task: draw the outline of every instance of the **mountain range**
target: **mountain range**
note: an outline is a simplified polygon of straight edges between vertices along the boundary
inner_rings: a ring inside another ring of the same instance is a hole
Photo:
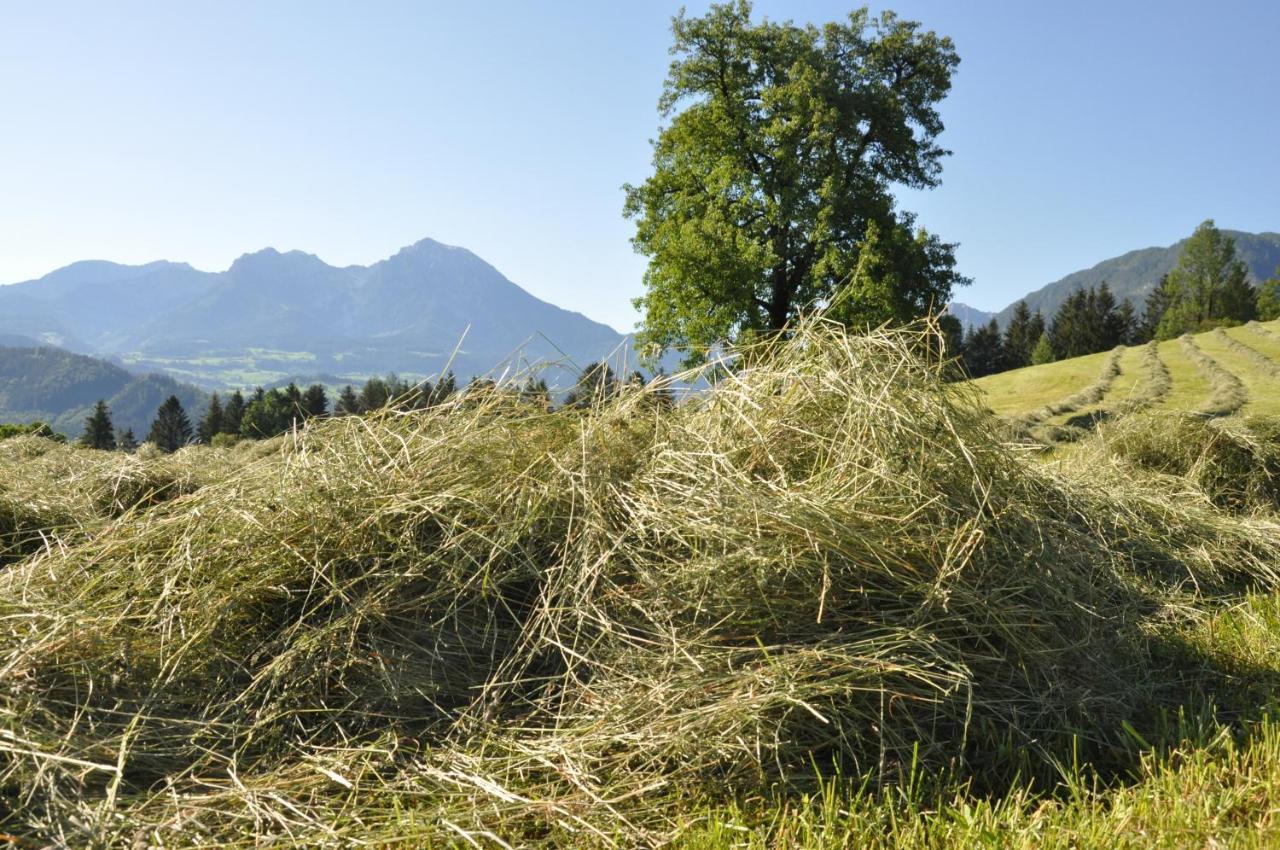
[[[551,361],[565,364],[549,376],[567,387],[581,366],[624,350],[630,339],[605,325],[535,298],[470,251],[425,239],[369,266],[334,267],[308,253],[267,249],[239,257],[225,272],[209,273],[166,260],[137,266],[98,261],[78,262],[32,281],[0,287],[0,421],[44,420],[74,437],[95,400],[103,398],[112,408],[116,424],[143,436],[160,401],[175,393],[194,417],[205,407],[206,391],[318,381],[332,386],[395,370],[408,378],[430,377],[449,367],[462,382],[502,367],[516,352],[526,362]],[[1118,299],[1130,298],[1140,310],[1148,292],[1177,263],[1183,241],[1170,246],[1133,251],[1066,276],[1025,296],[1028,305],[1049,317],[1072,292],[1107,281]],[[1280,264],[1280,234],[1228,232],[1255,280],[1270,276]],[[948,310],[966,325],[1008,320],[1013,304],[995,315],[953,301]]]
[[[1182,239],[1170,246],[1139,249],[1101,262],[1087,269],[1075,272],[1030,293],[1023,297],[1032,312],[1040,310],[1048,321],[1058,308],[1073,292],[1095,286],[1106,281],[1118,301],[1131,300],[1138,312],[1142,312],[1146,297],[1162,277],[1176,266],[1186,240]],[[1251,233],[1224,229],[1223,233],[1235,239],[1237,254],[1246,264],[1254,281],[1260,281],[1272,276],[1280,265],[1280,232]],[[1016,301],[996,313],[982,311],[959,302],[952,302],[947,309],[965,325],[985,324],[993,315],[1002,327],[1007,324],[1016,305]]]
[[[568,361],[577,367],[610,355],[626,343],[628,338],[608,326],[535,298],[470,251],[425,239],[371,266],[334,267],[307,252],[266,249],[239,257],[226,271],[213,273],[165,260],[135,267],[100,261],[78,262],[35,280],[0,287],[0,337],[36,340],[80,353],[106,357],[135,371],[160,371],[211,390],[265,384],[295,375],[326,374],[352,381],[393,370],[409,377],[428,377],[450,368],[462,379],[487,373],[517,352],[527,361]]]

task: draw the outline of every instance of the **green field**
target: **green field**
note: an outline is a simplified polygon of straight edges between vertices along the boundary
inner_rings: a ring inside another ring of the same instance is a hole
[[[0,440],[0,844],[18,847],[735,848],[1088,848],[1277,847],[1280,829],[1280,438],[1267,365],[1280,351],[1275,324],[1082,358],[967,384],[945,365],[919,358],[937,344],[906,330],[853,338],[815,319],[784,346],[762,344],[738,371],[673,407],[660,386],[628,387],[590,407],[553,410],[497,389],[463,393],[432,409],[317,419],[285,437],[163,454],[100,452],[26,435]],[[1025,431],[1070,439],[1070,452],[1029,451]],[[1235,404],[1231,416],[1191,415],[1211,405]]]
[[[1194,335],[1194,344],[1200,351],[1243,384],[1243,403],[1223,415],[1244,417],[1280,415],[1280,320]],[[1096,381],[1109,353],[1100,353],[1044,365],[1027,367],[974,380],[986,406],[998,416],[1014,421],[1033,417],[1047,405],[1064,402]],[[1143,409],[1169,412],[1202,410],[1215,398],[1212,376],[1192,359],[1181,339],[1159,342],[1155,348],[1171,379],[1169,390]],[[1111,422],[1131,411],[1135,401],[1150,385],[1151,377],[1143,364],[1141,347],[1125,349],[1119,358],[1119,372],[1098,402],[1077,406],[1062,404],[1070,409],[1036,421],[1052,426],[1067,426],[1091,414],[1101,414]],[[1224,336],[1253,351],[1252,355],[1225,341]]]

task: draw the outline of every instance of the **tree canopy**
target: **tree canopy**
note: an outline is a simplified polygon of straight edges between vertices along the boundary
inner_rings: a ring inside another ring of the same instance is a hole
[[[1254,318],[1256,314],[1256,292],[1249,282],[1247,265],[1237,256],[1235,240],[1221,232],[1210,219],[1198,226],[1186,243],[1177,265],[1163,283],[1168,303],[1159,322],[1156,335],[1163,340],[1218,324],[1236,324]]]
[[[658,107],[666,123],[654,144],[653,173],[642,185],[626,187],[625,214],[636,221],[635,249],[649,258],[645,293],[635,304],[643,313],[641,341],[654,350],[687,345],[694,361],[716,342],[749,333],[778,333],[808,306],[834,304],[834,316],[857,326],[909,320],[946,304],[954,286],[966,282],[954,269],[954,247],[914,227],[914,216],[895,209],[892,187],[929,188],[939,185],[943,150],[936,141],[944,126],[935,106],[947,95],[958,59],[951,41],[887,11],[874,17],[864,8],[823,27],[752,20],[749,1],[714,5],[705,16],[678,15],[673,21],[673,60]]]

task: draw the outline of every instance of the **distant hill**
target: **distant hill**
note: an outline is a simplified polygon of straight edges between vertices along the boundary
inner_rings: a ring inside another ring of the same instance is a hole
[[[106,399],[118,430],[132,428],[139,441],[144,439],[159,405],[170,395],[177,395],[194,421],[207,403],[207,395],[197,388],[163,375],[136,375],[112,363],[49,346],[21,347],[0,346],[0,422],[19,423],[43,420],[71,438],[81,435],[84,420],[98,399]]]
[[[1039,308],[1048,320],[1072,292],[1107,282],[1118,300],[1130,299],[1140,314],[1147,295],[1164,275],[1175,267],[1186,239],[1169,246],[1141,249],[1101,262],[1088,269],[1072,273],[1025,296],[1026,301],[1033,313]],[[1280,233],[1268,232],[1255,234],[1236,231],[1222,231],[1236,240],[1238,254],[1249,268],[1254,280],[1263,280],[1271,276],[1280,264]],[[1015,302],[998,313],[997,318],[1002,326],[1007,324],[1015,307]]]
[[[987,324],[996,314],[975,308],[959,302],[953,301],[947,307],[946,313],[957,318],[966,330]]]
[[[333,267],[311,254],[266,249],[240,257],[224,272],[209,274],[172,261],[130,267],[101,261],[79,262],[33,281],[0,287],[0,333],[36,339],[83,353],[111,357],[134,369],[160,371],[209,389],[267,384],[299,374],[328,374],[346,381],[394,370],[410,378],[434,375],[449,365],[461,380],[490,371],[519,349],[528,359],[569,359],[578,365],[610,355],[628,339],[608,326],[535,298],[470,251],[425,239],[371,266]]]

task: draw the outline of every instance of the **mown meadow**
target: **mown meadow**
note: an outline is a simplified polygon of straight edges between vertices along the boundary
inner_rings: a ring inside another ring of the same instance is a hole
[[[13,846],[175,847],[282,846],[1067,847],[1270,846],[1280,832],[1280,734],[1271,712],[1280,675],[1280,428],[1263,415],[1267,370],[1232,339],[1267,358],[1269,327],[1250,327],[1039,368],[1082,375],[1006,409],[991,382],[958,382],[928,329],[856,336],[811,319],[784,345],[745,350],[735,368],[708,373],[712,386],[669,406],[664,385],[633,386],[589,408],[551,411],[505,392],[461,394],[442,407],[317,420],[274,440],[131,455],[93,451],[23,434],[0,443],[0,828]],[[1085,426],[1062,418],[1100,410]]]

